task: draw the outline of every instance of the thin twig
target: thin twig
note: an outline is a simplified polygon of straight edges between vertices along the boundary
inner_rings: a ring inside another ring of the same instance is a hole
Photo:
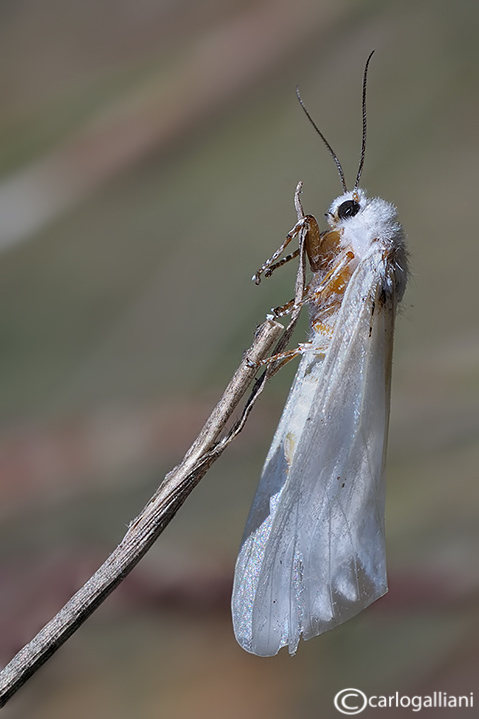
[[[259,363],[268,353],[276,341],[273,356],[280,355],[290,339],[299,317],[305,294],[305,241],[308,229],[306,224],[301,224],[304,214],[300,199],[302,185],[300,181],[295,191],[295,206],[299,224],[299,251],[300,261],[296,278],[294,303],[290,321],[286,328],[272,319],[268,319],[257,329],[252,346],[244,355],[241,363],[203,428],[181,463],[170,472],[140,514],[130,524],[124,538],[99,569],[36,636],[20,650],[0,674],[0,708],[39,669],[84,622],[129,573],[146,553],[211,466],[242,429],[254,404],[268,381],[284,363],[284,360],[272,360],[254,385],[240,418],[223,438],[218,440],[232,414],[256,374]],[[292,231],[288,236],[290,240],[294,235]]]
[[[266,381],[273,372],[268,369],[256,383],[241,418],[223,440],[217,441],[227,422],[257,372],[258,362],[267,355],[273,344],[284,331],[290,336],[291,322],[286,331],[280,323],[268,319],[258,328],[251,348],[244,354],[242,362],[202,430],[181,463],[167,475],[157,491],[136,519],[132,521],[122,541],[97,571],[57,614],[11,661],[0,674],[0,708],[38,670],[81,625],[128,574],[145,554],[213,463],[242,428],[251,409]]]

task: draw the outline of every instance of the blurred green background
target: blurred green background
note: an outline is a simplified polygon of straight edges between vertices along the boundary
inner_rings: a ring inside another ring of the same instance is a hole
[[[479,666],[479,525],[478,520],[479,332],[477,288],[478,42],[479,5],[471,0],[381,1],[315,0],[106,0],[99,2],[4,0],[0,7],[0,469],[0,657],[5,664],[64,603],[109,554],[164,475],[183,456],[235,368],[267,310],[291,297],[294,267],[255,287],[249,278],[294,224],[293,189],[303,179],[305,210],[320,218],[341,188],[332,162],[294,98],[297,82],[308,107],[340,157],[350,183],[359,159],[361,77],[366,57],[374,47],[368,94],[369,140],[362,186],[396,204],[408,234],[412,275],[397,325],[388,465],[387,533],[390,593],[365,612],[329,634],[300,645],[298,655],[261,659],[245,654],[234,642],[229,614],[229,597],[235,556],[254,489],[295,368],[290,366],[272,381],[240,437],[211,470],[141,564],[94,615],[2,711],[6,719],[114,718],[281,719],[339,716],[331,703],[336,690],[354,686],[370,694],[468,694],[476,689]],[[455,711],[430,710],[429,716],[458,716]],[[388,718],[411,714],[390,708]]]

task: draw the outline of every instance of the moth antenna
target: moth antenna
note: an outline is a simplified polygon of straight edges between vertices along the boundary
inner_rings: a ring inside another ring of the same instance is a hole
[[[356,180],[354,186],[355,191],[358,187],[364,164],[366,147],[367,129],[366,95],[368,70],[370,61],[375,51],[374,49],[368,57],[366,62],[363,76],[362,93],[362,139],[360,159]]]
[[[320,137],[327,148],[334,161],[336,165],[343,189],[346,194],[347,188],[344,173],[341,164],[337,156],[332,147],[318,127],[312,118],[305,105],[300,95],[299,86],[297,86],[296,91],[297,97],[301,106],[310,122]]]

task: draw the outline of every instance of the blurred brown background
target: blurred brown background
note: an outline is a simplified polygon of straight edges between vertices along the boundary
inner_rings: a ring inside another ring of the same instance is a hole
[[[374,47],[368,95],[369,141],[362,186],[396,203],[409,236],[412,276],[397,327],[388,472],[389,595],[331,634],[301,644],[297,656],[259,659],[243,652],[234,642],[228,610],[234,560],[252,495],[295,368],[287,368],[270,385],[240,438],[212,469],[142,563],[102,607],[2,711],[6,719],[114,718],[281,719],[339,716],[331,705],[335,692],[350,685],[371,694],[469,693],[477,688],[479,661],[478,470],[479,382],[477,190],[478,142],[478,4],[472,0],[383,1],[313,0],[123,0],[96,2],[4,0],[0,7],[0,417],[0,658],[5,663],[63,604],[112,550],[167,470],[180,460],[226,383],[266,312],[292,295],[293,267],[255,288],[249,279],[294,223],[293,192],[298,179],[304,180],[304,206],[320,218],[340,189],[334,165],[296,103],[295,85],[343,162],[349,182],[356,174],[360,142],[360,84],[365,58]],[[458,716],[458,712],[430,711],[429,716]],[[386,717],[411,715],[390,709]]]

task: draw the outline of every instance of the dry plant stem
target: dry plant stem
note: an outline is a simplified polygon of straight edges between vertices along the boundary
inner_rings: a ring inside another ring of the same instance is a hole
[[[122,541],[98,570],[47,625],[16,655],[0,674],[0,707],[5,705],[8,700],[66,640],[70,637],[127,575],[145,554],[181,506],[189,494],[226,447],[239,432],[244,424],[251,408],[269,376],[274,372],[266,372],[255,385],[241,418],[226,437],[215,445],[228,420],[257,372],[257,362],[265,357],[274,343],[284,330],[283,325],[268,319],[258,328],[251,348],[246,352],[238,369],[204,427],[181,463],[169,473],[155,494],[139,515],[130,525]],[[291,322],[286,331],[290,335]]]

